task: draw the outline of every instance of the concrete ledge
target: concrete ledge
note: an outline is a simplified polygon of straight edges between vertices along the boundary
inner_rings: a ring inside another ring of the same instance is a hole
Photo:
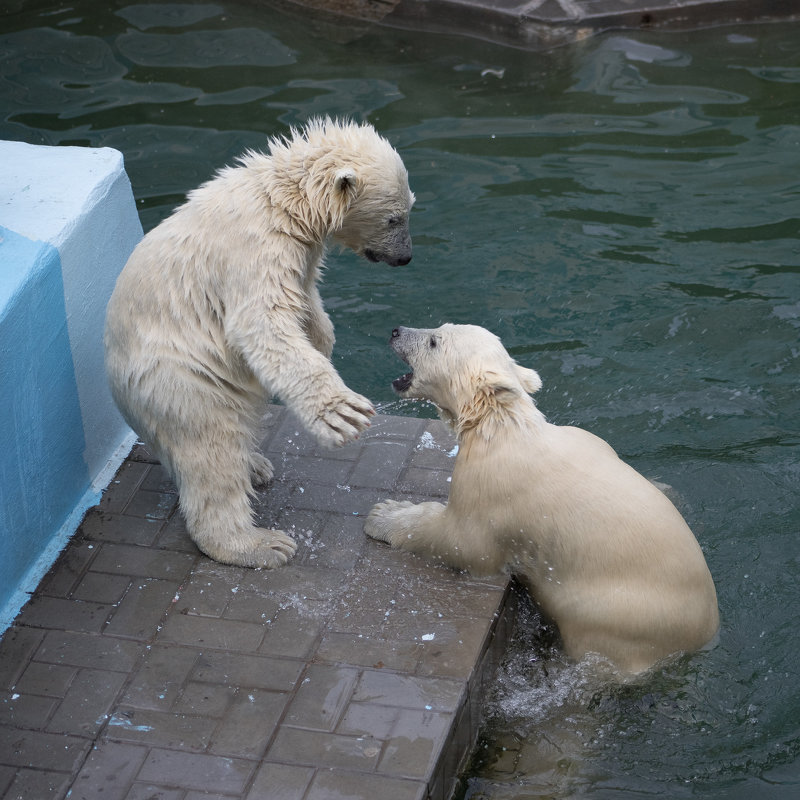
[[[463,35],[527,49],[541,49],[580,40],[594,33],[616,29],[684,29],[745,22],[800,19],[800,11],[795,0],[284,0],[285,4],[305,6],[358,20],[404,29]]]
[[[285,409],[274,407],[262,448],[275,465],[275,482],[255,500],[258,524],[280,527],[298,540],[298,554],[286,567],[268,572],[220,565],[200,555],[186,533],[173,484],[145,449],[138,445],[0,644],[0,798],[45,796],[40,787],[53,786],[52,798],[123,800],[136,796],[184,797],[195,792],[246,800],[329,800],[333,797],[398,800],[447,800],[475,743],[485,691],[507,642],[515,606],[507,578],[475,579],[367,539],[362,530],[365,513],[380,499],[445,499],[455,443],[440,421],[379,416],[358,443],[333,451],[319,450]]]
[[[0,142],[0,354],[2,358],[0,440],[4,443],[0,455],[0,631],[5,628],[74,531],[87,508],[95,503],[134,439],[115,408],[104,378],[102,335],[105,307],[116,278],[142,233],[121,154],[109,149],[39,147],[17,142]]]

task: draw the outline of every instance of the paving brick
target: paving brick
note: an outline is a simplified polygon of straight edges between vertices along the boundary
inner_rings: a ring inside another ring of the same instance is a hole
[[[147,652],[146,659],[134,676],[126,691],[123,702],[135,708],[147,708],[157,710],[166,710],[171,708],[179,696],[188,677],[201,655],[197,650],[169,645],[165,646],[153,645]]]
[[[176,492],[165,492],[149,491],[140,487],[132,496],[125,509],[125,516],[144,518],[148,520],[165,520],[173,513],[178,501]]]
[[[265,626],[264,637],[258,652],[268,655],[280,657],[303,659],[311,656],[325,624],[324,618],[309,616],[295,608],[284,608],[279,611],[273,619]]]
[[[122,513],[148,472],[151,468],[150,464],[130,460],[126,460],[119,469],[104,493],[102,498],[98,505],[98,509],[102,512]]]
[[[488,642],[486,626],[478,621],[466,618],[455,620],[439,620],[426,626],[430,632],[425,635],[435,637],[423,643],[422,651],[416,673],[422,675],[462,678],[466,680],[470,678],[480,657]]]
[[[144,761],[148,752],[147,748],[116,742],[102,741],[93,748],[72,785],[69,800],[124,800],[131,784]]]
[[[125,800],[190,800],[190,795],[185,793],[183,789],[172,789],[152,784],[136,782],[132,785],[129,791],[125,796]],[[202,792],[202,797],[209,800],[209,795]]]
[[[185,521],[180,513],[175,512],[170,518],[161,528],[160,532],[153,545],[162,550],[172,551],[190,554],[195,556],[199,556],[200,552],[190,537],[186,529]]]
[[[354,486],[375,488],[384,491],[393,488],[399,476],[403,470],[412,450],[412,442],[408,440],[402,441],[373,438],[365,442],[360,456],[350,476],[349,483]]]
[[[255,767],[254,763],[246,760],[201,754],[194,754],[153,748],[150,752],[138,775],[140,781],[199,790],[211,793],[216,792],[232,794],[241,794]]]
[[[457,451],[455,434],[441,421],[429,421],[420,433],[415,441],[410,461],[412,467],[441,471],[448,474],[452,471]]]
[[[159,635],[159,643],[172,642],[204,648],[214,648],[223,650],[246,651],[255,651],[262,642],[265,630],[259,625],[236,621],[186,615],[173,612],[166,620]]]
[[[80,633],[60,631],[48,631],[35,654],[35,660],[47,663],[104,669],[115,671],[130,672],[139,660],[141,649],[138,643],[124,641],[106,637]]]
[[[283,692],[292,691],[305,665],[300,661],[244,654],[204,652],[198,660],[192,675],[193,680],[215,683],[242,689],[248,688],[261,689]]]
[[[157,711],[146,709],[134,709],[123,706],[114,712],[109,720],[105,735],[111,740],[182,750],[201,752],[207,748],[217,722],[216,718]]]
[[[201,559],[181,588],[176,608],[180,613],[203,616],[221,617],[228,605],[235,596],[244,578],[244,569],[220,564],[207,559]]]
[[[0,765],[0,797],[3,796],[6,790],[13,780],[17,771],[14,767]]]
[[[0,693],[0,725],[14,726],[29,729],[39,729],[43,728],[58,703],[57,699],[24,694],[15,691]]]
[[[38,769],[70,772],[73,766],[90,747],[90,740],[76,736],[21,729],[14,726],[0,725],[0,764]]]
[[[98,546],[93,543],[76,539],[68,544],[48,573],[37,588],[37,594],[65,597],[69,596],[98,552]]]
[[[331,484],[345,483],[354,467],[352,461],[321,456],[299,455],[288,454],[281,457],[277,463],[273,462],[277,476],[279,467],[280,480],[299,482],[301,486],[311,482]]]
[[[147,640],[153,637],[157,627],[179,590],[180,584],[175,581],[134,578],[127,592],[113,612],[111,618],[104,629],[105,634],[136,639]]]
[[[112,604],[106,604],[39,595],[33,597],[16,618],[19,624],[34,627],[98,633],[102,630],[113,609]]]
[[[30,769],[19,769],[7,791],[3,796],[4,800],[46,800],[46,798],[62,798],[68,789],[70,782],[70,773]]]
[[[303,800],[306,791],[314,775],[314,768],[265,762],[261,765],[245,800]]]
[[[250,688],[239,690],[227,714],[217,727],[208,750],[213,754],[236,756],[248,758],[261,758],[269,741],[273,736],[288,701],[288,694]]]
[[[359,674],[355,669],[328,665],[312,664],[308,668],[286,714],[284,724],[316,730],[334,731],[353,693]]]
[[[153,491],[163,493],[177,494],[177,488],[166,469],[162,465],[157,464],[148,471],[140,485],[141,490]]]
[[[46,727],[47,731],[67,733],[71,732],[93,737],[105,723],[109,712],[127,678],[125,673],[88,669],[82,669],[71,684],[64,698]]]
[[[424,782],[396,779],[389,779],[381,776],[350,773],[343,770],[329,771],[318,771],[305,800],[330,800],[334,798],[345,798],[349,800],[373,800],[380,797],[395,800],[425,800],[428,788]]]
[[[188,681],[184,686],[180,696],[172,705],[172,711],[176,713],[193,714],[217,718],[221,717],[226,713],[233,702],[236,695],[236,687],[202,682]]]
[[[77,668],[36,662],[31,662],[26,667],[24,672],[12,688],[18,692],[59,698],[64,696],[77,673]]]
[[[424,649],[422,643],[413,641],[401,642],[392,641],[382,636],[371,637],[362,633],[348,632],[330,632],[323,637],[317,649],[316,658],[320,660],[338,663],[345,663],[362,666],[408,672],[414,672]]]
[[[380,740],[388,740],[401,710],[395,707],[375,705],[367,703],[350,703],[343,718],[337,728],[335,732],[348,735],[365,736]]]
[[[102,604],[116,604],[121,600],[131,582],[130,576],[112,575],[104,573],[93,573],[89,572],[82,578],[72,593],[73,599]]]
[[[45,635],[42,631],[14,625],[5,632],[0,641],[0,688],[11,689],[25,669],[28,662],[41,643]]]
[[[318,515],[323,521],[319,527],[303,528],[303,514],[319,513],[307,511],[293,513],[293,520],[301,519],[297,530],[311,530],[311,534],[297,534],[291,530],[291,535],[298,540],[299,550],[294,563],[313,567],[334,569],[342,573],[354,568],[367,544],[367,538],[363,532],[363,516],[324,513]]]
[[[362,437],[366,439],[379,439],[383,438],[404,439],[415,441],[428,423],[424,420],[416,417],[404,416],[394,416],[377,414],[373,419],[371,426]]]
[[[224,618],[265,625],[275,616],[281,607],[278,599],[264,594],[250,591],[237,591],[231,594],[229,602],[224,612]]]
[[[385,497],[385,493],[371,488],[362,488],[348,484],[325,485],[312,483],[305,487],[304,493],[294,492],[290,502],[295,509],[317,509],[322,508],[332,512],[349,515],[366,514],[376,502]]]
[[[158,463],[158,459],[154,456],[147,446],[142,441],[137,441],[134,445],[127,459],[129,461],[148,463]]]
[[[372,772],[377,764],[380,753],[379,743],[363,737],[347,736],[319,731],[313,731],[281,726],[273,743],[267,751],[268,760],[325,768],[340,769],[349,769]]]
[[[439,755],[445,747],[447,738],[453,724],[453,714],[428,711],[402,709],[399,713],[385,747],[377,769],[379,773],[408,778],[427,779],[435,767]]]
[[[118,513],[103,513],[93,508],[87,514],[83,521],[79,530],[86,539],[98,542],[104,541],[146,546],[152,545],[158,536],[164,524],[164,520],[160,518],[153,519],[132,517]]]
[[[452,712],[457,709],[464,696],[463,682],[442,678],[418,677],[364,669],[353,697],[353,702],[366,702],[408,708]]]
[[[185,579],[196,559],[188,554],[171,552],[125,544],[103,543],[91,567],[92,571],[124,575],[177,580],[181,581]]]

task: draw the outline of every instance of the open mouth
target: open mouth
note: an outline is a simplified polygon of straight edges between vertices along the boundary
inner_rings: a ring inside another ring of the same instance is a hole
[[[409,372],[399,377],[392,382],[392,386],[395,392],[402,393],[410,389],[413,380],[414,372]]]

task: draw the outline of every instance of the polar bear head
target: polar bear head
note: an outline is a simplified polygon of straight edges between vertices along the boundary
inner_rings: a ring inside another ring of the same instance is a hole
[[[415,199],[409,188],[407,171],[399,155],[387,140],[379,135],[371,125],[327,119],[312,120],[302,131],[293,131],[290,139],[271,142],[271,155],[283,187],[270,186],[270,195],[297,220],[301,221],[310,236],[324,238],[330,236],[334,242],[355,252],[373,262],[384,262],[392,266],[406,265],[412,258],[412,244],[409,229],[409,214]]]
[[[392,384],[396,393],[403,397],[429,400],[439,408],[444,419],[460,430],[477,423],[487,411],[510,406],[542,388],[541,378],[535,371],[521,366],[512,359],[496,336],[484,328],[472,325],[447,324],[435,329],[396,328],[392,331],[390,345],[397,355],[411,367],[412,371],[396,379]]]

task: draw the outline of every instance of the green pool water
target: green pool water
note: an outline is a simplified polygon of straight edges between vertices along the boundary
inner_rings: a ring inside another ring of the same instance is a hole
[[[718,588],[723,624],[714,649],[680,660],[633,687],[593,689],[582,665],[566,664],[541,636],[534,610],[524,605],[519,633],[498,676],[477,753],[461,789],[464,798],[800,798],[800,502],[800,26],[783,24],[724,28],[691,34],[613,32],[546,53],[523,52],[466,39],[341,24],[260,4],[144,4],[77,0],[68,6],[31,2],[21,12],[0,16],[0,137],[37,143],[112,146],[123,152],[145,229],[155,226],[190,190],[245,149],[321,113],[370,121],[394,143],[406,162],[418,201],[411,218],[416,253],[408,267],[392,269],[333,252],[322,292],[337,329],[336,366],[351,387],[372,397],[386,413],[431,415],[430,408],[396,402],[388,385],[404,369],[385,344],[394,325],[431,326],[447,321],[481,324],[498,333],[521,364],[539,369],[545,384],[537,402],[553,422],[579,424],[602,436],[645,475],[665,483],[700,540]]]

